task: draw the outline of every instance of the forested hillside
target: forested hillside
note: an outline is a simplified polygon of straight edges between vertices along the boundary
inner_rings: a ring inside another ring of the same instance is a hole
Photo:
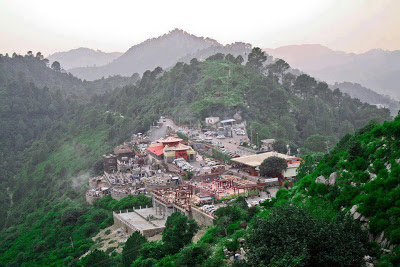
[[[298,201],[309,198],[327,205],[337,211],[349,212],[354,218],[362,222],[364,226],[370,233],[370,240],[374,241],[370,245],[376,256],[380,254],[378,243],[387,249],[382,255],[380,259],[381,266],[398,266],[400,262],[400,251],[398,246],[400,242],[400,223],[399,219],[400,189],[399,185],[400,167],[400,117],[396,117],[394,121],[378,124],[372,123],[359,130],[353,135],[345,135],[331,152],[325,155],[319,163],[316,157],[308,156],[303,164],[299,177],[300,181],[291,189],[280,194],[280,199],[292,199]]]
[[[118,114],[105,113],[105,107],[97,107],[94,100],[82,105],[72,97],[67,98],[59,92],[40,87],[21,76],[14,80],[9,77],[0,81],[0,184],[2,188],[0,195],[1,214],[0,219],[0,263],[19,265],[25,262],[26,266],[61,265],[65,262],[73,261],[88,249],[93,242],[90,237],[112,223],[111,210],[84,207],[84,192],[87,185],[87,180],[90,176],[102,171],[101,155],[110,151],[113,146],[128,138],[134,130],[131,118],[123,118]],[[136,200],[127,200],[128,207],[132,207]],[[72,238],[74,247],[70,247]]]
[[[385,95],[379,94],[372,90],[364,87],[359,84],[355,83],[345,82],[340,83],[335,83],[332,87],[333,89],[338,88],[344,93],[349,94],[352,98],[356,98],[360,99],[360,101],[372,104],[379,105],[386,107],[390,110],[392,115],[396,116],[400,109],[400,102],[395,100],[390,97]]]
[[[25,56],[19,55],[13,53],[12,57],[0,55],[0,83],[4,83],[8,80],[25,80],[34,82],[35,85],[39,87],[46,87],[53,91],[59,90],[63,95],[71,95],[81,101],[87,101],[91,96],[109,91],[119,86],[124,86],[129,84],[133,84],[139,79],[139,75],[135,74],[130,77],[113,76],[106,79],[102,78],[93,82],[83,81],[62,70],[63,66],[57,66],[51,65],[52,69],[48,65],[49,61],[42,56],[39,51],[35,56],[30,50]]]
[[[73,49],[68,51],[55,53],[47,57],[51,65],[54,61],[58,61],[67,70],[72,68],[92,66],[101,66],[109,63],[123,54],[119,52],[110,52],[112,53],[103,52],[99,50],[95,50],[87,48],[79,47],[81,48]]]
[[[192,60],[190,64],[178,63],[170,70],[165,72],[160,68],[145,72],[141,81],[135,86],[129,86],[99,97],[110,110],[117,110],[126,116],[137,118],[135,128],[143,130],[161,114],[170,114],[177,120],[188,124],[201,122],[208,116],[232,117],[236,114],[247,120],[248,129],[258,134],[258,141],[267,138],[276,138],[282,143],[290,143],[293,149],[300,147],[310,151],[321,152],[326,152],[328,148],[332,148],[340,137],[365,125],[371,120],[379,122],[390,119],[389,110],[376,108],[375,106],[363,103],[357,99],[353,99],[337,90],[331,91],[326,83],[318,82],[313,78],[307,75],[294,76],[290,74],[283,75],[283,80],[282,84],[278,82],[278,73],[265,76],[250,67],[239,64],[234,57],[218,54],[203,62]],[[287,149],[284,144],[281,149]]]
[[[165,72],[160,68],[145,72],[142,79],[135,85],[126,86],[100,96],[96,95],[83,104],[74,97],[66,97],[59,91],[34,84],[40,78],[6,75],[0,81],[0,99],[1,185],[0,198],[2,209],[0,220],[0,263],[29,266],[60,265],[75,266],[80,256],[94,244],[91,238],[101,229],[111,224],[111,210],[148,203],[146,199],[126,199],[119,204],[111,201],[91,208],[84,206],[83,194],[89,177],[102,171],[101,155],[110,151],[113,146],[127,139],[135,132],[144,132],[161,115],[172,115],[178,122],[196,123],[211,115],[226,117],[238,115],[247,120],[249,129],[259,134],[259,140],[266,138],[277,138],[282,144],[286,142],[305,151],[325,151],[327,141],[334,142],[343,135],[367,124],[370,120],[383,121],[390,118],[388,109],[380,109],[353,99],[337,90],[331,91],[326,84],[317,82],[306,74],[296,77],[284,74],[282,85],[279,81],[280,73],[272,73],[267,77],[251,66],[242,66],[242,57],[218,54],[201,63],[193,58],[190,64],[178,63],[170,70]],[[224,245],[234,249],[245,232],[238,229],[241,222],[249,223],[256,210],[245,208],[240,201],[225,211],[221,210],[219,223],[203,237],[202,245],[181,244],[186,254],[179,254],[173,249],[155,256],[149,252],[155,246],[161,249],[165,244],[149,243],[147,249],[137,263],[141,267],[141,260],[153,262],[162,258],[169,264],[185,262],[199,253],[198,262],[212,254],[210,266],[221,266]],[[26,57],[0,58],[10,63],[17,64],[24,70],[33,62],[38,65],[33,69],[47,68],[42,59],[27,55]],[[335,219],[359,234],[353,243],[364,247],[362,233],[358,233],[353,224],[335,217]],[[62,85],[65,74],[59,73],[53,74],[54,70],[48,69],[49,77],[47,81]],[[329,214],[314,224],[315,229],[331,219]],[[348,234],[345,227],[336,230],[339,236]],[[4,73],[20,73],[15,64],[14,72],[3,68]],[[316,216],[306,210],[310,220]],[[120,262],[120,256],[114,254],[116,262]],[[238,208],[245,209],[236,216]],[[44,75],[32,71],[30,75]],[[71,81],[80,81],[67,75]],[[318,258],[311,252],[314,261]]]
[[[69,70],[72,74],[83,79],[92,80],[98,79],[102,77],[107,77],[111,75],[117,75],[130,76],[134,73],[142,74],[145,71],[149,69],[153,69],[158,66],[165,68],[171,67],[181,58],[188,54],[192,54],[200,50],[214,46],[221,46],[217,41],[209,38],[199,37],[191,34],[179,29],[175,29],[163,35],[156,38],[152,38],[131,47],[122,55],[107,65],[99,67],[94,67],[76,68]]]
[[[283,59],[289,63],[292,67],[297,68],[317,78],[332,84],[336,82],[350,82],[360,84],[381,94],[389,95],[399,101],[400,95],[398,89],[400,66],[400,50],[391,51],[379,49],[374,49],[360,54],[348,53],[340,51],[334,51],[327,47],[316,44],[303,45],[293,45],[285,46],[274,49],[264,49],[267,53],[275,57]]]

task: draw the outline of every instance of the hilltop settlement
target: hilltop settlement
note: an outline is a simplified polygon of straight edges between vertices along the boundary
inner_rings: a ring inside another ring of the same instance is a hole
[[[214,218],[214,211],[240,196],[244,196],[249,207],[258,205],[268,199],[274,197],[280,186],[291,185],[296,176],[296,171],[302,159],[291,154],[288,146],[288,154],[284,154],[274,151],[274,139],[262,140],[262,146],[258,147],[251,144],[251,140],[246,133],[246,122],[233,119],[221,120],[217,117],[206,118],[204,128],[191,128],[184,125],[177,126],[170,118],[161,117],[155,126],[152,126],[148,133],[137,133],[132,135],[131,139],[114,148],[111,154],[103,155],[104,165],[104,171],[103,175],[91,178],[89,182],[90,189],[86,192],[86,201],[91,204],[95,200],[109,195],[114,199],[119,200],[129,195],[136,196],[142,194],[152,197],[152,207],[143,207],[117,211],[113,211],[114,223],[114,228],[120,228],[127,236],[138,230],[144,237],[151,237],[162,232],[165,226],[166,219],[174,212],[179,212],[194,220],[201,226],[212,226]],[[263,161],[272,157],[282,158],[287,165],[280,174],[269,177],[260,174],[260,166]]]

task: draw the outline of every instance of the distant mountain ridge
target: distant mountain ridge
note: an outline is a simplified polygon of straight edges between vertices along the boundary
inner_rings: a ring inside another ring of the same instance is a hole
[[[128,85],[135,84],[139,78],[139,74],[136,73],[129,77],[123,77],[119,75],[111,76],[106,79],[100,79],[92,81],[83,81],[69,73],[62,71],[55,71],[49,67],[46,59],[36,57],[27,55],[15,55],[12,57],[5,56],[0,58],[0,84],[5,83],[9,80],[25,80],[30,81],[40,88],[46,87],[52,91],[59,91],[65,95],[74,95],[81,101],[88,101],[90,97],[96,94],[99,95],[112,90],[118,87],[122,87]]]
[[[73,49],[68,51],[55,53],[47,57],[50,63],[50,64],[55,61],[59,61],[62,67],[67,70],[72,68],[92,66],[102,66],[107,64],[111,62],[115,59],[124,54],[120,52],[114,52],[108,53],[98,50],[94,50],[89,48],[85,48],[81,47],[82,48]]]
[[[285,46],[274,49],[264,49],[265,52],[277,58],[281,58],[288,62],[291,66],[327,82],[333,84],[336,82],[347,82],[358,83],[379,93],[389,95],[394,98],[400,99],[400,50],[390,51],[375,49],[369,51],[361,54],[347,53],[330,49],[321,45],[313,44],[295,45]]]
[[[397,101],[388,96],[380,94],[370,89],[364,87],[356,83],[344,82],[342,83],[336,83],[332,86],[330,86],[331,90],[338,88],[344,93],[348,94],[353,98],[358,98],[360,101],[375,105],[379,107],[384,107],[388,108],[393,116],[397,115],[400,109],[400,102]]]
[[[251,52],[252,46],[251,44],[247,43],[240,42],[236,42],[234,43],[225,45],[216,45],[203,49],[191,54],[187,55],[179,60],[179,61],[187,63],[190,62],[191,59],[195,58],[201,61],[203,61],[207,58],[218,53],[228,54],[229,53],[236,57],[239,55],[242,55],[246,63],[247,59],[247,55]]]
[[[238,42],[224,46],[215,40],[210,38],[200,37],[194,35],[180,29],[174,29],[168,33],[158,37],[149,39],[139,44],[133,46],[122,55],[107,65],[99,67],[88,67],[76,68],[69,70],[74,76],[88,80],[98,79],[102,77],[107,77],[111,75],[117,75],[130,76],[134,73],[142,74],[145,70],[151,70],[159,66],[165,69],[173,66],[179,61],[188,63],[193,58],[204,59],[217,53],[230,53],[236,56],[240,54],[243,56],[251,51],[251,44],[243,43]]]
[[[145,41],[132,47],[122,55],[107,65],[99,67],[74,68],[69,71],[75,76],[89,80],[92,80],[117,74],[125,76],[130,76],[134,73],[142,73],[147,70],[152,69],[158,66],[165,68],[169,67],[175,64],[177,60],[187,55],[206,48],[217,45],[221,45],[217,41],[210,38],[198,37],[179,29],[175,29],[168,33],[156,38],[152,38]]]

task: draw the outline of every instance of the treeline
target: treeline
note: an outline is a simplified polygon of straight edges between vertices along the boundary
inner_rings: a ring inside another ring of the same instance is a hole
[[[304,79],[311,82],[303,82],[307,88],[317,88],[311,78],[295,78],[292,83],[281,83],[282,75],[275,74],[263,76],[263,55],[253,55],[245,67],[239,58],[217,55],[203,62],[193,59],[190,64],[178,63],[168,72],[158,68],[152,71],[146,71],[136,85],[129,85],[101,95],[95,95],[83,103],[79,97],[71,97],[74,92],[73,85],[77,79],[59,71],[49,68],[41,56],[29,53],[25,56],[0,56],[0,165],[1,204],[0,229],[1,262],[18,264],[24,262],[40,265],[48,258],[61,265],[62,258],[71,257],[64,263],[68,265],[76,260],[79,254],[88,250],[88,237],[71,251],[68,244],[68,234],[72,233],[82,239],[86,234],[75,234],[76,221],[70,228],[61,226],[58,217],[66,210],[77,208],[85,213],[91,213],[92,209],[83,207],[83,193],[87,185],[88,178],[102,171],[102,154],[110,152],[114,146],[129,138],[133,132],[144,132],[162,115],[171,115],[176,119],[189,124],[204,120],[208,116],[231,117],[236,114],[249,122],[249,132],[253,132],[253,144],[264,138],[278,138],[283,150],[289,142],[293,151],[297,147],[324,150],[327,143],[325,137],[333,143],[342,135],[338,131],[343,120],[347,120],[350,130],[358,128],[372,119],[379,121],[390,119],[387,110],[363,104],[342,95],[331,101],[321,96],[312,96],[311,89],[300,90],[298,85]],[[85,217],[81,223],[88,224],[88,236],[95,234],[106,219],[97,221]],[[40,80],[68,89],[59,92],[52,87],[45,88]],[[117,207],[116,203],[93,208],[93,212]],[[60,231],[63,245],[57,246],[55,237]],[[96,87],[110,79],[103,79]],[[18,74],[20,69],[25,75]],[[38,245],[41,240],[45,244]],[[316,135],[315,139],[307,140]]]
[[[290,144],[291,151],[295,153],[299,147],[303,154],[309,152],[325,152],[332,148],[343,135],[351,133],[373,120],[379,122],[391,119],[389,109],[380,109],[352,98],[338,90],[330,90],[326,83],[317,81],[308,75],[295,76],[288,72],[288,66],[278,61],[265,68],[263,64],[267,57],[262,52],[253,51],[253,55],[244,67],[240,56],[236,58],[231,55],[215,54],[202,63],[194,59],[189,64],[178,63],[170,70],[164,71],[160,68],[145,72],[138,85],[125,87],[99,97],[99,101],[112,110],[117,110],[126,116],[137,118],[135,128],[141,131],[148,128],[160,115],[170,114],[176,119],[191,125],[203,121],[206,116],[218,116],[224,119],[236,115],[248,121],[248,132],[253,133],[251,142],[260,145],[262,139],[273,138],[278,140],[277,147],[280,152],[286,152],[286,144]],[[263,75],[267,70],[268,76]]]
[[[48,59],[47,61],[39,51],[35,56],[32,51],[28,51],[26,55],[19,55],[15,53],[10,57],[8,54],[4,55],[0,54],[0,84],[8,81],[6,80],[19,80],[24,79],[30,82],[32,81],[35,85],[41,88],[46,87],[53,91],[59,91],[65,96],[69,96],[80,102],[87,102],[91,96],[98,94],[102,94],[107,91],[111,91],[117,87],[136,83],[140,78],[137,72],[130,77],[123,77],[118,75],[93,81],[88,81],[82,80],[63,70],[61,65],[53,63],[50,67]]]

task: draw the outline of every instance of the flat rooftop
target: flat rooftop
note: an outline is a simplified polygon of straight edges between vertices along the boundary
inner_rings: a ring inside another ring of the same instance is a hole
[[[165,219],[161,219],[153,220],[150,222],[145,219],[147,216],[152,215],[155,217],[155,209],[151,208],[146,208],[148,209],[143,209],[135,210],[135,212],[131,212],[118,214],[118,215],[141,231],[145,230],[149,230],[158,227],[163,227],[165,226],[166,218]]]
[[[247,156],[245,156],[237,158],[232,158],[231,161],[235,162],[252,167],[259,167],[264,160],[268,158],[273,156],[282,158],[286,160],[289,159],[295,158],[295,157],[280,153],[276,152],[265,152],[267,153],[263,153]]]

